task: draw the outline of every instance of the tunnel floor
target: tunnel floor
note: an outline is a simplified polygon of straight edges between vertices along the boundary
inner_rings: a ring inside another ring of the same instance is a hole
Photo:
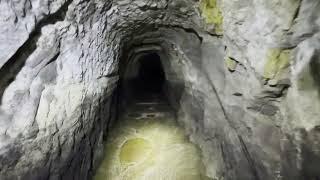
[[[135,102],[130,105],[122,115],[118,122],[109,134],[109,138],[105,145],[105,155],[103,161],[94,178],[96,180],[205,180],[209,179],[204,174],[204,167],[202,163],[199,149],[195,145],[191,143],[185,135],[183,129],[177,123],[174,117],[174,113],[170,107],[159,94],[149,94],[148,97],[144,96],[136,98]]]

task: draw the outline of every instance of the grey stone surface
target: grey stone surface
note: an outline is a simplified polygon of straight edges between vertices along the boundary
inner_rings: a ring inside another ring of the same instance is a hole
[[[320,2],[316,0],[240,0],[236,1],[224,0],[217,0],[215,9],[208,9],[213,15],[218,8],[223,18],[222,35],[213,33],[211,25],[206,23],[201,2],[190,0],[112,0],[0,0],[0,179],[90,179],[99,161],[107,130],[115,116],[116,98],[115,89],[122,79],[134,74],[135,59],[143,53],[156,52],[160,55],[166,76],[166,91],[170,101],[176,110],[179,121],[185,128],[191,140],[201,147],[207,175],[213,179],[262,180],[286,179],[290,180],[313,179],[320,179],[318,168],[320,164],[319,143],[320,107],[319,88],[320,48]],[[226,59],[229,58],[236,62],[231,71]]]

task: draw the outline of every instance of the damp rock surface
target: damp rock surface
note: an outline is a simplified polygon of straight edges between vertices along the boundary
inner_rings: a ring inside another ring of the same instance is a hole
[[[175,112],[176,118],[189,139],[200,148],[206,176],[219,180],[284,180],[319,179],[320,155],[319,129],[320,123],[320,62],[320,0],[199,0],[0,0],[0,180],[48,180],[92,179],[103,156],[104,142],[108,142],[108,135],[117,121],[122,103],[130,100],[130,79],[136,76],[140,57],[154,53],[159,55],[164,72],[164,91]],[[137,157],[126,156],[123,162],[134,162],[141,159],[137,149]],[[141,139],[133,142],[149,148],[149,142]],[[124,147],[124,154],[132,147],[130,142]],[[152,118],[153,114],[144,114],[143,117]],[[126,91],[119,96],[119,89]]]

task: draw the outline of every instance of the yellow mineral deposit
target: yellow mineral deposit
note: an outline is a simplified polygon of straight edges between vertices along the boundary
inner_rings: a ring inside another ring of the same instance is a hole
[[[204,175],[204,167],[201,160],[201,156],[199,151],[194,144],[190,143],[186,137],[182,128],[178,126],[173,118],[145,118],[141,119],[127,118],[119,122],[119,123],[110,133],[109,140],[105,146],[105,157],[94,179],[97,180],[201,180],[208,179]]]

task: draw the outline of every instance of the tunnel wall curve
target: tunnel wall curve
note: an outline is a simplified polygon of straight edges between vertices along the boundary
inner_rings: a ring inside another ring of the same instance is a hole
[[[229,167],[227,171],[229,172],[230,178],[236,174],[237,178],[242,179],[255,179],[259,176],[258,173],[266,173],[267,169],[260,164],[259,156],[265,156],[263,150],[256,149],[255,159],[247,159],[246,150],[242,149],[234,151],[240,147],[247,148],[247,142],[244,142],[241,136],[250,135],[245,131],[241,132],[234,127],[241,124],[232,121],[237,119],[230,119],[220,98],[221,92],[225,85],[223,81],[225,74],[229,71],[224,68],[224,64],[218,62],[211,64],[204,63],[213,59],[223,59],[224,51],[222,43],[218,38],[212,37],[207,37],[207,42],[203,42],[197,35],[178,28],[167,29],[165,28],[160,28],[155,32],[147,32],[141,36],[137,36],[132,42],[138,42],[138,45],[131,45],[139,49],[139,45],[143,45],[144,40],[152,50],[152,47],[161,47],[160,55],[168,81],[168,88],[167,90],[170,102],[177,111],[177,116],[180,122],[185,128],[187,133],[193,142],[199,145],[202,151],[203,156],[203,160],[206,166],[209,177],[227,177],[225,168],[226,164],[235,160],[242,163],[242,167]],[[270,163],[278,163],[277,159],[270,155],[269,159],[264,161]],[[234,152],[230,154],[224,155],[225,148]],[[217,144],[220,138],[228,144]],[[211,81],[211,76],[216,79],[221,78],[221,81]],[[246,114],[248,119],[252,118],[250,114]],[[239,106],[238,111],[245,113]],[[148,44],[157,42],[156,46]],[[212,51],[204,51],[209,47]],[[127,61],[124,57],[121,61]],[[239,133],[243,134],[240,136],[236,135]],[[227,138],[227,134],[232,136]],[[149,49],[144,47],[140,49]],[[213,122],[209,119],[215,119]],[[128,49],[132,48],[128,45]],[[130,65],[130,57],[128,63]],[[169,79],[170,76],[174,78]],[[174,93],[176,89],[178,92]]]
[[[170,60],[165,51],[164,53],[162,46],[157,45],[143,45],[140,47],[136,47],[132,52],[135,53],[131,55],[131,51],[130,52],[129,59],[123,70],[122,75],[120,73],[120,80],[123,85],[122,87],[123,100],[125,101],[130,99],[132,89],[130,89],[130,82],[134,78],[138,76],[139,66],[139,62],[140,58],[149,54],[155,53],[159,56],[161,63],[165,76],[165,81],[164,85],[163,90],[171,104],[177,111],[179,107],[179,97],[181,97],[182,92],[184,88],[184,81],[181,74],[176,74],[180,71],[178,67],[173,67],[171,58]]]

